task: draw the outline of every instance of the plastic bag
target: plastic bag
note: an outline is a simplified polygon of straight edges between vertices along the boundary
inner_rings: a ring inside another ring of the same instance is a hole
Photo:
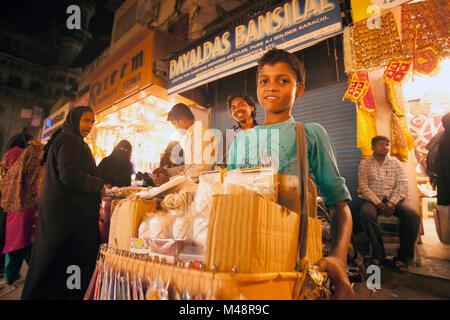
[[[178,257],[179,253],[180,253],[184,246],[184,240],[172,239],[152,238],[151,241],[151,245],[152,249],[151,250],[156,253],[166,255]]]
[[[237,169],[225,173],[223,186],[225,194],[240,195],[250,195],[255,193],[268,200],[276,202],[277,201],[276,186],[276,169],[272,168],[262,168],[260,169],[243,170]]]
[[[141,238],[145,238],[148,233],[149,235],[149,219],[151,218],[153,214],[149,213],[147,213],[140,224],[138,230],[138,237]]]
[[[193,229],[193,216],[188,214],[183,215],[176,218],[175,219],[173,223],[172,234],[174,239],[177,239],[184,240],[186,244],[188,244],[192,242]]]
[[[210,213],[212,204],[212,196],[218,194],[224,194],[224,186],[219,182],[211,181],[207,179],[200,180],[196,195],[192,204],[190,208],[191,213],[195,215],[198,214],[202,214],[209,218]]]
[[[193,245],[200,248],[204,250],[206,246],[207,236],[208,234],[209,218],[204,215],[200,214],[199,214],[194,217],[193,222]]]
[[[194,192],[181,191],[177,193],[173,193],[166,195],[161,203],[161,207],[165,210],[167,211],[174,210],[187,211],[191,205],[193,201],[194,197]]]
[[[178,212],[174,211],[173,212],[163,213],[155,213],[147,214],[141,223],[139,227],[139,238],[172,238],[172,229],[174,220],[180,215]]]

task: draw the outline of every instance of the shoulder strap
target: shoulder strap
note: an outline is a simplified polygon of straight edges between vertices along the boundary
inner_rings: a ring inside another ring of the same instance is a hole
[[[296,126],[297,142],[298,173],[299,180],[300,202],[300,224],[297,259],[296,265],[297,271],[307,271],[302,269],[304,265],[304,260],[306,256],[308,230],[309,210],[308,191],[309,193],[308,182],[309,172],[307,156],[307,151],[306,134],[304,126],[305,125],[295,122]]]

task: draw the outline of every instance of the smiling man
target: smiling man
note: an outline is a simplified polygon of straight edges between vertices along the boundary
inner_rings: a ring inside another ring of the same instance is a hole
[[[226,130],[223,134],[222,140],[223,144],[223,158],[222,163],[218,164],[221,166],[226,167],[228,153],[231,145],[238,133],[244,130],[252,129],[257,123],[255,119],[256,115],[256,105],[253,98],[249,95],[244,93],[234,93],[227,97],[227,108],[230,115],[237,123],[231,128]]]

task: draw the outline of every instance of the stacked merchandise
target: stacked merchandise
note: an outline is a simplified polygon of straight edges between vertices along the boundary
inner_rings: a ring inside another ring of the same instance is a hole
[[[158,297],[176,299],[177,295],[169,294],[173,285],[181,293],[181,297],[193,296],[223,299],[241,298],[260,299],[268,298],[277,299],[305,298],[308,294],[299,290],[309,283],[324,290],[306,290],[314,298],[325,295],[326,288],[322,287],[324,277],[305,264],[298,268],[299,237],[302,224],[299,212],[279,205],[278,190],[286,190],[283,180],[274,168],[252,168],[229,171],[223,170],[206,172],[201,175],[197,185],[185,177],[178,177],[157,188],[145,188],[118,202],[113,211],[108,247],[104,248],[90,287],[86,295],[87,299],[142,299],[153,294],[148,291],[158,287]],[[308,232],[306,257],[312,265],[322,258],[321,222],[312,214],[305,226]],[[235,292],[239,287],[245,294]],[[124,288],[130,287],[131,296]],[[317,200],[314,192],[311,199]],[[208,278],[211,286],[207,288]],[[316,275],[308,278],[308,274]]]
[[[112,187],[111,189],[107,189],[104,195],[101,200],[100,213],[99,225],[101,237],[101,243],[107,243],[109,238],[111,214],[119,200],[124,199],[128,197],[137,192],[141,192],[143,188],[139,187]]]

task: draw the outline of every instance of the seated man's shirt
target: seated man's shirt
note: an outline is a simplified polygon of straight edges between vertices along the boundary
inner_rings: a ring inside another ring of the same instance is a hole
[[[240,132],[234,140],[229,153],[227,170],[232,170],[238,168],[265,167],[276,167],[281,174],[298,175],[296,130],[295,121],[292,117],[284,122],[266,126],[258,125],[251,129]],[[313,123],[305,125],[307,145],[307,155],[310,172],[326,205],[331,205],[341,201],[351,201],[351,196],[345,184],[345,179],[339,175],[334,148],[328,135],[321,125]]]
[[[385,160],[381,166],[379,164],[372,156],[360,161],[358,176],[359,180],[359,186],[362,197],[366,200],[370,201],[376,205],[384,199],[385,197],[395,205],[402,200],[406,198],[408,191],[408,182],[407,177],[401,163],[398,159],[388,156],[386,156]]]

